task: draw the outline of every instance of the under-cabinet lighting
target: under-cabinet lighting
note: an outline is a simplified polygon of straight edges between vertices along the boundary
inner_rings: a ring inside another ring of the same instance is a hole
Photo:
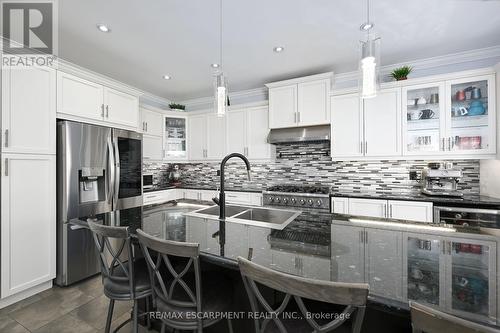
[[[454,228],[448,227],[442,227],[425,225],[411,224],[402,223],[394,222],[387,222],[371,220],[358,219],[354,218],[351,218],[347,221],[354,223],[359,223],[376,225],[381,226],[395,226],[408,228],[422,230],[444,231],[445,232],[454,232],[458,231]]]

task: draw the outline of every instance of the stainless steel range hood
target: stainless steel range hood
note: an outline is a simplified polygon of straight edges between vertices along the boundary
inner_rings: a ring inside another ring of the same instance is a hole
[[[330,140],[330,125],[322,125],[320,126],[298,127],[279,129],[272,129],[268,136],[268,143],[274,144],[283,143],[305,142],[316,141],[326,141]]]

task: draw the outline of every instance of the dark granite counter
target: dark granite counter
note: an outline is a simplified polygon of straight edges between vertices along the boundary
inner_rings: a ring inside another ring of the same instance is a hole
[[[413,193],[403,192],[399,193],[395,192],[388,193],[368,192],[352,192],[331,190],[331,196],[338,197],[363,198],[372,199],[398,200],[431,202],[436,205],[447,206],[453,206],[479,208],[500,209],[500,198],[495,198],[479,195],[465,195],[461,198],[457,197],[446,197],[430,196],[417,192]]]

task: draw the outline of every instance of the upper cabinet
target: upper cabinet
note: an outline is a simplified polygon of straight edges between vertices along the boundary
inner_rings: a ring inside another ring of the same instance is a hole
[[[330,108],[329,97],[331,84],[332,72],[318,75],[278,82],[271,83],[266,85],[269,89],[269,126],[271,129],[304,126],[322,125],[330,123]]]
[[[226,124],[225,117],[218,117],[214,112],[198,114],[188,117],[188,125],[189,129],[188,133],[189,159],[194,160],[218,160],[223,158],[226,153]]]
[[[187,116],[175,116],[165,115],[163,119],[164,119],[164,136],[163,140],[164,144],[164,158],[168,160],[183,160],[187,159],[187,130],[188,132],[187,123]]]
[[[497,135],[496,131],[495,86],[495,74],[489,74],[484,70],[480,71],[459,73],[412,80],[407,82],[389,84],[398,87],[381,89],[378,95],[373,99],[360,100],[358,93],[334,96],[331,101],[332,126],[332,159],[349,158],[424,158],[428,157],[439,158],[486,158],[495,156]]]
[[[67,119],[88,122],[116,127],[123,127],[129,129],[138,129],[139,119],[138,97],[113,89],[104,86],[58,70],[57,79],[57,112],[59,117]]]
[[[358,94],[341,95],[332,97],[331,101],[332,109],[332,158],[359,157],[384,157],[401,155],[401,95],[399,89],[383,89],[376,97],[362,101]]]
[[[228,153],[238,152],[251,159],[271,159],[271,145],[267,143],[267,137],[269,133],[268,118],[268,106],[261,107],[252,107],[229,111],[226,116],[226,125],[227,131],[226,140]]]
[[[141,128],[144,135],[162,136],[163,128],[162,123],[163,125],[163,114],[159,112],[151,111],[153,110],[141,109],[142,117],[142,124]]]
[[[20,153],[55,154],[56,148],[55,124],[56,120],[55,106],[56,102],[56,71],[47,67],[21,67],[3,68],[2,73],[2,153]]]

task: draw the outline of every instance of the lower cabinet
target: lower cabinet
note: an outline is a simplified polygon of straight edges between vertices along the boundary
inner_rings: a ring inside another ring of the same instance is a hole
[[[170,190],[157,191],[144,193],[143,196],[143,204],[146,205],[152,204],[156,204],[173,200],[180,199],[182,198],[182,194],[179,189],[168,189]]]
[[[52,281],[56,274],[56,160],[55,155],[2,154],[1,194],[1,299],[46,282]]]
[[[271,252],[272,268],[279,271],[290,274],[310,278],[329,281],[331,280],[330,260],[327,258],[294,252],[282,251],[278,249],[272,249]]]
[[[405,242],[403,254],[404,258],[404,298],[436,306],[447,312],[471,319],[495,324],[497,320],[497,252],[496,242],[421,234],[405,233]]]
[[[367,217],[388,218],[429,223],[433,222],[433,204],[430,202],[391,200],[358,198],[332,197],[331,200],[331,209],[333,213]]]
[[[354,227],[342,225],[332,225],[331,233],[332,265],[332,281],[362,283],[365,281],[365,258],[363,237],[364,229],[363,227]]]

